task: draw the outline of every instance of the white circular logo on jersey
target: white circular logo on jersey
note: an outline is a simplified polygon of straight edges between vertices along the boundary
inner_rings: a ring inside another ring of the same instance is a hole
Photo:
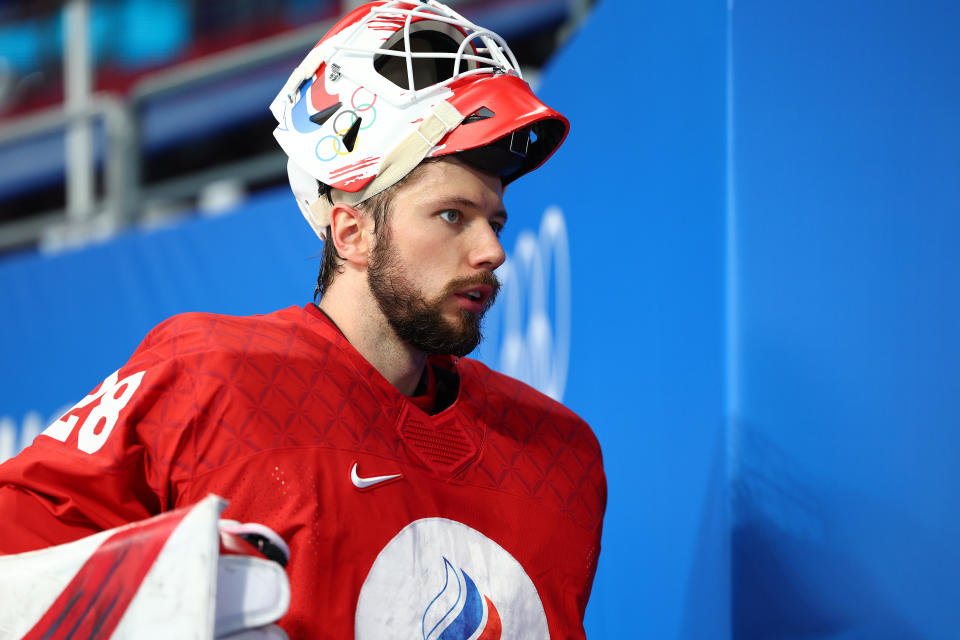
[[[549,639],[549,634],[545,613],[536,589],[521,565],[501,546],[467,525],[445,518],[428,518],[415,521],[403,528],[381,551],[367,576],[360,593],[356,612],[355,635],[357,640],[401,639],[446,640]]]

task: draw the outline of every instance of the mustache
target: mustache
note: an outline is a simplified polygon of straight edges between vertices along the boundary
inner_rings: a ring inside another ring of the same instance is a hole
[[[457,291],[474,286],[489,286],[492,290],[490,296],[486,302],[485,308],[489,308],[495,300],[501,288],[501,283],[494,273],[488,271],[484,271],[471,276],[456,279],[448,283],[440,299],[443,299]]]

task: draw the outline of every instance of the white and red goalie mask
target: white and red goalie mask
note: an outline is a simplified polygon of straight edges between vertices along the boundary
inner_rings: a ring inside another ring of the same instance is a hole
[[[305,216],[321,239],[329,222],[330,203],[318,197],[317,181],[332,186],[335,201],[356,205],[399,181],[427,157],[454,154],[476,167],[500,177],[505,184],[541,165],[560,145],[568,132],[568,120],[539,101],[523,79],[514,56],[501,36],[472,23],[435,0],[416,2],[393,0],[367,3],[342,18],[297,67],[270,107],[279,124],[273,134],[289,157],[288,170],[292,189]]]

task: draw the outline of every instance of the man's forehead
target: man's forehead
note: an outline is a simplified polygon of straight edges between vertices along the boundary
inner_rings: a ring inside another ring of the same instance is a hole
[[[481,209],[489,208],[503,211],[502,195],[504,190],[500,178],[475,168],[455,158],[445,157],[421,163],[402,185],[402,191],[424,202],[448,202]]]

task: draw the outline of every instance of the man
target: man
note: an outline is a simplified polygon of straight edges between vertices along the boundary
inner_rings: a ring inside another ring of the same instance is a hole
[[[441,4],[393,2],[367,4],[341,19],[299,66],[271,107],[279,122],[276,137],[288,155],[291,185],[306,219],[326,242],[318,287],[320,302],[247,319],[198,313],[176,316],[154,328],[127,363],[50,427],[25,452],[0,467],[0,513],[17,515],[0,520],[0,551],[14,553],[60,543],[196,502],[212,492],[230,500],[223,517],[266,524],[289,542],[292,604],[281,624],[293,638],[583,638],[582,620],[596,565],[606,493],[599,446],[585,422],[547,397],[466,357],[480,340],[480,320],[500,287],[493,272],[506,258],[497,236],[506,221],[503,186],[547,160],[563,140],[567,121],[538,101],[520,78],[512,54],[499,37],[471,24]]]

